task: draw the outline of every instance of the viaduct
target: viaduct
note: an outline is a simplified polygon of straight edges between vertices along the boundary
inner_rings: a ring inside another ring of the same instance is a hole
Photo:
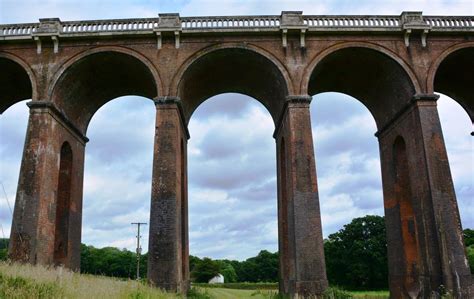
[[[280,254],[280,292],[295,298],[320,297],[327,286],[317,182],[309,108],[311,96],[328,91],[345,93],[361,101],[369,110],[376,121],[381,163],[388,246],[390,294],[392,298],[439,298],[441,289],[446,289],[457,298],[474,298],[474,291],[465,252],[460,218],[436,104],[437,92],[448,95],[460,104],[474,122],[474,16],[423,16],[421,12],[406,12],[393,16],[340,16],[304,15],[300,12],[286,11],[277,16],[181,17],[177,14],[161,14],[156,18],[78,21],[62,21],[57,18],[40,19],[39,23],[0,25],[0,114],[17,102],[27,99],[30,112],[15,205],[9,253],[11,259],[34,264],[61,265],[79,271],[85,145],[88,124],[95,112],[108,101],[124,95],[140,95],[155,102],[156,110],[149,244],[148,280],[153,284],[170,291],[185,292],[189,286],[187,159],[188,122],[196,107],[210,97],[227,91],[245,94],[261,101],[274,119],[277,157],[279,250]]]

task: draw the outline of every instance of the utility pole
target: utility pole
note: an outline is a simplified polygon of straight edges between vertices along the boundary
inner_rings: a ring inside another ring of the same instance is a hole
[[[140,237],[141,239],[140,233],[140,229],[141,225],[147,225],[147,223],[144,223],[139,222],[135,223],[130,223],[133,225],[137,225],[137,247],[136,251],[137,259],[137,278],[135,279],[139,280],[140,278],[140,271],[139,269],[140,265],[140,261],[141,251],[142,249],[140,245]]]

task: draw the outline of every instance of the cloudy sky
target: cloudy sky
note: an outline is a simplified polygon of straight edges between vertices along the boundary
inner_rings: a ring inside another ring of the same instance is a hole
[[[269,114],[257,100],[238,94],[222,94],[207,100],[196,110],[189,124],[191,137],[188,148],[189,173],[190,253],[203,257],[243,259],[256,255],[262,249],[277,251],[276,186],[275,144],[272,135],[274,126]],[[155,107],[149,99],[137,97],[123,97],[110,102],[101,108],[92,119],[88,132],[90,140],[86,148],[83,224],[83,242],[99,247],[110,246],[133,249],[135,245],[135,231],[130,222],[148,222],[151,179]],[[324,236],[336,231],[353,218],[370,214],[383,215],[380,165],[375,122],[366,108],[354,98],[335,93],[327,93],[314,96],[311,108]],[[182,16],[201,15],[278,14],[283,10],[303,10],[305,14],[399,14],[404,10],[421,10],[430,15],[474,15],[474,1],[291,1],[252,0],[186,1],[82,1],[46,0],[38,1],[0,0],[0,23],[34,22],[43,17],[59,17],[63,20],[151,17],[164,12],[179,12]],[[466,113],[457,103],[443,96],[438,104],[463,224],[465,228],[474,228],[474,138],[469,135],[472,125]],[[0,212],[1,236],[10,236],[11,216],[6,197],[13,207],[28,114],[24,101],[8,109],[0,118],[0,180],[5,188],[5,194],[0,188]],[[146,229],[143,236],[145,249],[148,234]]]

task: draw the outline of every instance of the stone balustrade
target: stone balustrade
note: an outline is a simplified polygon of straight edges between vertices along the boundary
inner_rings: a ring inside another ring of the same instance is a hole
[[[282,12],[281,16],[223,16],[201,17],[181,17],[177,14],[167,14],[166,17],[173,15],[176,19],[178,26],[173,28],[182,32],[223,32],[230,31],[234,32],[257,31],[279,31],[285,27],[282,21],[285,15],[300,15],[302,22],[297,24],[289,24],[306,28],[310,31],[361,31],[366,32],[389,31],[404,31],[406,21],[403,16],[405,12],[398,16],[376,16],[336,15],[332,16],[326,15],[303,15],[299,12]],[[58,21],[58,30],[57,35],[62,37],[77,36],[128,34],[152,34],[166,29],[160,23],[160,18],[165,18],[164,14],[159,17],[150,18],[77,21]],[[408,14],[418,16],[420,20],[418,24],[425,25],[432,32],[457,32],[474,31],[474,16],[422,16],[420,12],[408,12]],[[0,40],[21,39],[30,38],[41,27],[42,22],[37,23],[15,24],[0,25]]]

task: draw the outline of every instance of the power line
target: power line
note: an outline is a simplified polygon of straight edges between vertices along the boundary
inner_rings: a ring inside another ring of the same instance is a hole
[[[137,225],[137,246],[136,250],[137,260],[137,275],[136,279],[139,280],[140,278],[140,271],[139,266],[140,268],[140,263],[141,251],[142,249],[140,245],[140,237],[141,239],[140,233],[140,229],[141,225],[147,225],[147,223],[135,222],[137,223],[130,223],[133,225]]]
[[[0,183],[2,186],[3,192],[5,196],[5,198],[7,202],[8,207],[10,211],[12,218],[13,216],[13,212],[10,204],[8,198],[7,194],[5,190],[5,188],[3,182],[0,181]]]
[[[11,216],[13,219],[13,211],[11,207],[10,203],[8,199],[7,193],[6,193],[4,185],[2,181],[0,181],[0,183],[2,187],[5,198],[7,202],[8,207],[10,211]],[[15,225],[15,229],[18,235],[21,244],[22,243],[23,243],[22,237],[20,233],[19,234],[18,229],[15,222],[13,220],[13,222]],[[3,230],[3,225],[2,228],[2,232],[4,235]]]

